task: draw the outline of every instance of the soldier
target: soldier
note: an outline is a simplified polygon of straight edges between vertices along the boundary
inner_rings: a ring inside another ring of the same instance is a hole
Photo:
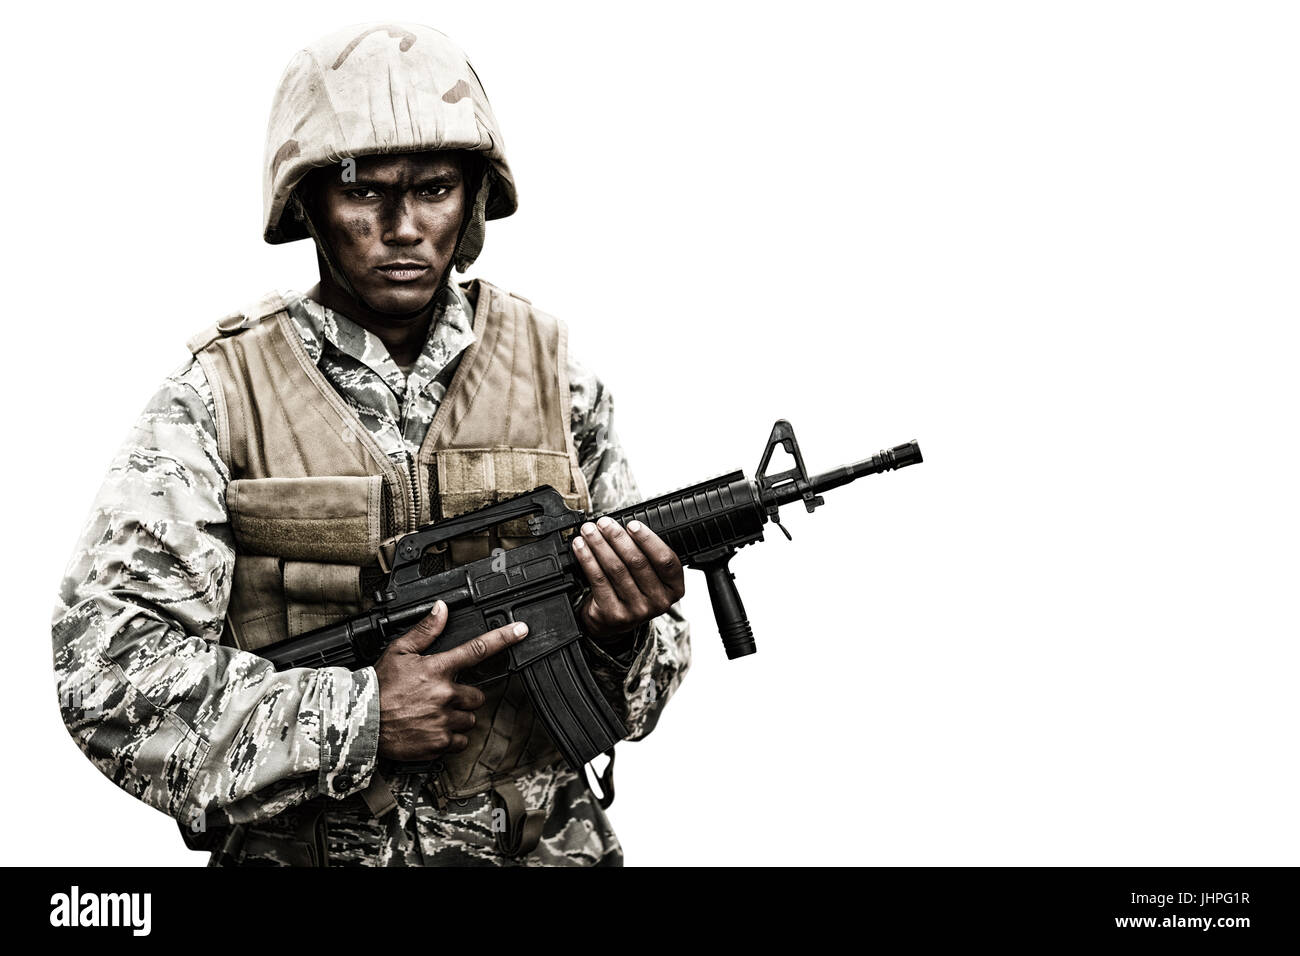
[[[177,819],[190,845],[212,851],[212,865],[619,865],[622,850],[587,780],[564,765],[514,678],[472,687],[455,675],[521,638],[504,628],[443,654],[420,655],[446,624],[442,607],[390,646],[374,667],[275,670],[255,650],[361,610],[380,575],[382,544],[407,531],[547,483],[574,508],[607,513],[641,497],[614,432],[612,397],[599,380],[569,356],[564,324],[484,281],[451,282],[451,269],[466,270],[482,248],[486,221],[514,213],[517,196],[496,120],[471,64],[444,35],[426,27],[387,24],[341,30],[296,54],[273,102],[267,142],[264,197],[266,242],[316,241],[321,282],[305,294],[271,294],[189,339],[191,358],[163,382],[114,461],[62,583],[53,624],[54,658],[65,725],[89,759],[121,788]],[[606,521],[575,536],[574,551],[592,586],[578,613],[585,656],[633,740],[648,735],[689,665],[688,628],[676,604],[684,592],[680,562],[648,527]],[[471,561],[515,542],[502,531],[453,542],[447,560]],[[378,772],[385,760],[435,759],[429,773]]]

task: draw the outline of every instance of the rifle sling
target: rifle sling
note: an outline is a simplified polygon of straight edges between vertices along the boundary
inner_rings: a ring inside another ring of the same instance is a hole
[[[547,814],[545,809],[526,810],[522,795],[514,781],[506,780],[495,785],[490,792],[495,809],[503,809],[506,816],[505,827],[497,827],[495,819],[493,825],[498,850],[507,857],[518,858],[526,855],[534,850],[540,841]]]

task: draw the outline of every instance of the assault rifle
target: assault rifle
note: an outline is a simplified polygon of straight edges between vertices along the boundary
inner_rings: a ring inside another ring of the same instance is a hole
[[[447,603],[446,627],[425,653],[446,651],[491,630],[519,620],[528,624],[528,636],[508,649],[504,668],[479,682],[520,673],[535,708],[561,754],[575,771],[622,739],[627,732],[597,686],[582,653],[574,607],[587,588],[586,576],[570,551],[570,541],[584,522],[598,517],[569,509],[560,493],[548,485],[480,509],[426,525],[397,539],[391,569],[368,611],[257,651],[278,668],[342,666],[354,669],[373,664],[390,641],[405,633],[441,599]],[[775,424],[753,481],[739,470],[608,514],[622,526],[635,518],[655,531],[686,566],[703,570],[726,655],[730,660],[756,652],[756,642],[728,563],[738,548],[763,540],[763,525],[770,520],[790,537],[780,520],[778,506],[802,500],[809,513],[824,503],[820,493],[870,475],[922,462],[916,442],[900,445],[851,465],[809,478],[791,424],[781,419]],[[444,570],[426,560],[426,554],[445,550],[450,540],[524,518],[534,539],[510,550]],[[771,455],[779,444],[793,457],[795,468],[767,476]]]

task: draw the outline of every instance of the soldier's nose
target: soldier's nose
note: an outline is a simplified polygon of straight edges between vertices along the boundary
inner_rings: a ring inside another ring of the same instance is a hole
[[[383,241],[399,244],[411,244],[418,243],[422,237],[416,225],[414,211],[408,201],[402,200],[392,211],[387,222]]]

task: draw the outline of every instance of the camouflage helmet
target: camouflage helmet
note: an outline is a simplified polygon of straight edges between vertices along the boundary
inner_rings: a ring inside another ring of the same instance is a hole
[[[455,255],[455,267],[462,271],[474,261],[483,246],[486,220],[510,216],[518,206],[514,182],[504,154],[502,135],[481,83],[463,51],[444,34],[426,26],[402,24],[375,24],[349,27],[322,38],[296,54],[285,71],[272,104],[265,154],[264,205],[264,239],[270,243],[282,243],[308,237],[308,228],[291,210],[293,190],[313,168],[333,165],[348,157],[433,150],[467,150],[481,153],[486,161],[481,184]]]

